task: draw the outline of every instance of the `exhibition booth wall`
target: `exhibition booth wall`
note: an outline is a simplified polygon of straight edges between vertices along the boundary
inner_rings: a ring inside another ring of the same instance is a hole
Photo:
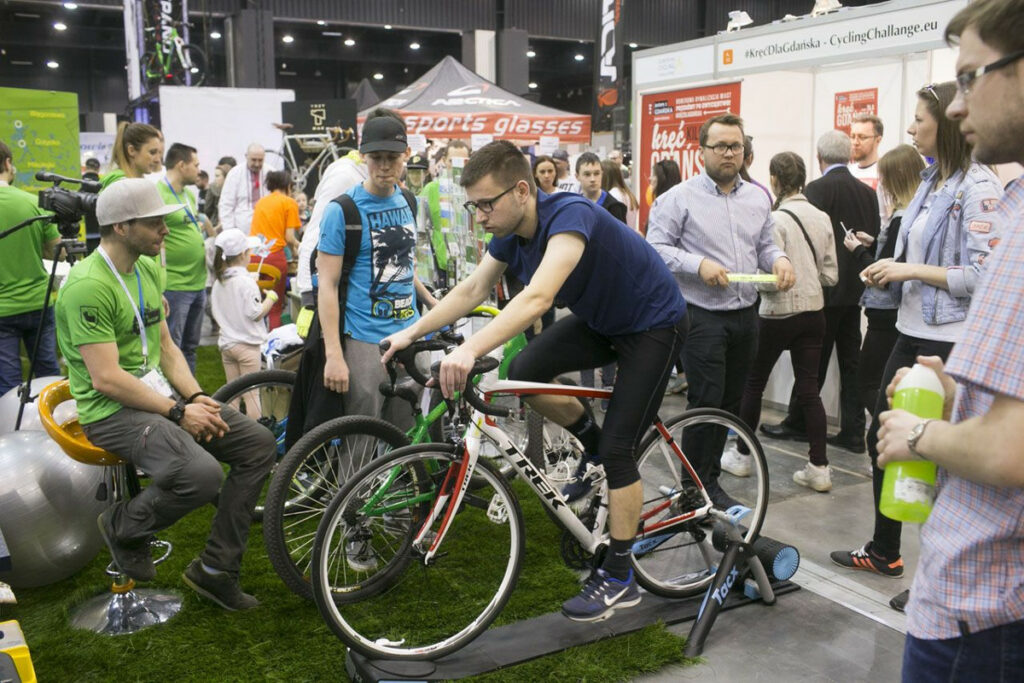
[[[815,142],[826,130],[848,130],[852,116],[861,112],[877,114],[886,124],[878,155],[911,140],[905,132],[913,117],[917,90],[927,83],[953,80],[956,53],[945,45],[943,31],[950,18],[966,5],[968,0],[901,0],[860,8],[851,8],[820,17],[808,17],[638,52],[633,55],[633,138],[637,152],[633,177],[638,196],[646,196],[651,165],[664,157],[678,161],[684,181],[701,171],[698,138],[700,123],[716,114],[731,111],[744,117],[746,132],[754,138],[755,159],[750,171],[753,178],[767,185],[770,157],[785,150],[799,153],[808,163],[808,182],[821,176],[815,159]],[[779,406],[788,403],[793,377],[788,352],[775,369],[764,399]],[[838,417],[838,374],[834,358],[822,395],[829,418]],[[646,221],[648,206],[642,206],[641,224]]]

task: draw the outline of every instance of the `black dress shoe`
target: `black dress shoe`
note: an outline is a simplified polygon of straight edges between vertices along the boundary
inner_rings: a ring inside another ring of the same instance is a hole
[[[826,438],[827,444],[833,446],[858,454],[865,453],[866,449],[864,439],[850,438],[842,434],[837,434]]]
[[[801,441],[806,442],[808,438],[805,432],[795,430],[788,425],[784,421],[776,425],[764,424],[760,425],[760,431],[764,434],[772,438],[783,440]]]
[[[889,603],[890,607],[899,612],[904,613],[908,600],[909,600],[910,590],[908,589],[893,597]]]

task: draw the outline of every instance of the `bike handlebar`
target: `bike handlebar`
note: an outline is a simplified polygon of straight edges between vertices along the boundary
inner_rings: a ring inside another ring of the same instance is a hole
[[[475,382],[478,376],[493,370],[499,366],[500,362],[491,356],[485,356],[476,360],[467,378],[466,386],[461,391],[462,396],[470,406],[484,414],[496,417],[507,418],[512,414],[512,410],[486,403],[480,395],[475,386]],[[438,378],[441,361],[432,364],[431,373],[434,378]]]

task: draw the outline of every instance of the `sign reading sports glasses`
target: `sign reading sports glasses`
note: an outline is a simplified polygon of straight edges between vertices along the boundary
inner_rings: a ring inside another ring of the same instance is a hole
[[[807,19],[805,27],[795,24],[791,30],[773,32],[732,40],[720,40],[717,44],[716,72],[721,75],[757,70],[774,65],[792,66],[826,59],[833,62],[837,56],[859,57],[874,56],[881,51],[891,50],[905,52],[910,48],[921,51],[945,46],[943,32],[950,19],[967,4],[967,0],[952,0],[948,2],[907,8],[859,17],[843,17],[841,21]]]

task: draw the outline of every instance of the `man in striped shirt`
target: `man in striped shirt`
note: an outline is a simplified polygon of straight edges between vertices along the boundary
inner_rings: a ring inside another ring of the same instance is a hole
[[[731,113],[710,118],[700,128],[699,141],[704,171],[662,194],[651,208],[647,239],[675,275],[688,307],[689,331],[682,356],[689,385],[687,407],[718,407],[738,415],[744,385],[756,353],[758,328],[756,307],[757,291],[752,283],[729,283],[729,273],[752,273],[759,269],[777,274],[779,289],[785,291],[795,284],[795,273],[787,256],[773,241],[773,222],[768,198],[760,188],[743,180],[739,174],[744,158],[744,121]],[[686,430],[682,448],[688,455],[717,506],[730,507],[735,503],[717,484],[727,433],[725,427],[711,426]]]
[[[963,338],[954,347],[942,377],[947,397],[944,420],[922,420],[901,410],[882,413],[879,440],[879,466],[898,460],[928,459],[939,465],[935,505],[921,532],[921,559],[907,608],[908,632],[904,656],[903,681],[1024,681],[1024,371],[1024,290],[1020,278],[1024,268],[1024,179],[1013,180],[999,205],[982,207],[1002,214],[1007,235],[994,254],[970,309]],[[1024,22],[1024,0],[977,0],[958,13],[946,28],[947,41],[961,45],[957,65],[958,93],[945,114],[957,122],[980,163],[1024,162]],[[942,373],[942,364],[936,356],[918,360]],[[898,373],[887,391],[891,393],[905,369]]]

